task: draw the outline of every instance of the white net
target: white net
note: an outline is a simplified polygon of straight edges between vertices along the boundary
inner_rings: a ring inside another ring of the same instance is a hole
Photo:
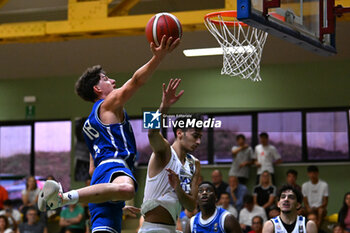
[[[233,76],[240,76],[244,79],[250,79],[254,81],[261,81],[260,72],[260,62],[263,49],[268,33],[247,25],[242,26],[240,22],[233,16],[228,19],[219,14],[214,17],[205,17],[205,25],[218,42],[223,50],[223,67],[220,74],[223,74]]]

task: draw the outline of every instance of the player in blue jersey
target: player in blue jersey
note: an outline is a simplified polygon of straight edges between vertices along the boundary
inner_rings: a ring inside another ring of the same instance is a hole
[[[263,233],[317,233],[317,225],[311,220],[307,221],[304,216],[298,216],[297,213],[302,204],[303,196],[300,191],[293,186],[289,185],[284,185],[279,191],[277,195],[278,202],[277,203],[278,208],[280,208],[280,215],[270,220],[265,222],[263,229]]]
[[[91,186],[63,193],[59,184],[53,181],[47,181],[39,195],[38,206],[40,210],[53,209],[66,205],[77,203],[89,203],[92,225],[92,232],[102,232],[119,233],[121,230],[122,208],[124,207],[124,200],[133,199],[137,184],[132,172],[136,151],[136,146],[133,132],[126,113],[124,109],[124,105],[149,78],[167,54],[174,50],[179,45],[179,39],[174,41],[171,37],[166,39],[165,35],[162,39],[160,46],[156,47],[152,42],[150,46],[153,56],[147,63],[136,71],[132,77],[123,85],[119,88],[116,88],[116,82],[107,76],[100,66],[95,66],[86,70],[76,83],[76,93],[86,101],[94,102],[94,106],[90,115],[84,124],[83,130],[87,145],[90,151],[90,174],[92,174]],[[129,210],[134,211],[138,210],[130,207]]]
[[[198,188],[198,203],[200,211],[194,216],[190,220],[187,225],[185,233],[240,233],[242,232],[239,224],[233,215],[227,211],[219,207],[216,207],[216,196],[215,187],[212,183],[208,182],[202,182]]]

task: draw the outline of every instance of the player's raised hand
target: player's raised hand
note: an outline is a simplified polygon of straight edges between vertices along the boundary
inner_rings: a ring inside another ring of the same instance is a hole
[[[176,95],[177,89],[181,81],[181,79],[170,79],[169,83],[168,84],[166,88],[165,85],[166,87],[165,83],[163,83],[162,90],[163,94],[162,95],[162,99],[161,108],[168,108],[172,105],[177,102],[179,98],[183,95],[184,91],[185,90],[182,90],[177,94]]]
[[[164,58],[166,54],[171,52],[180,44],[180,40],[179,38],[174,41],[173,37],[170,37],[168,38],[164,35],[161,40],[161,42],[159,46],[157,48],[156,45],[152,42],[150,43],[150,47],[152,52],[154,55],[155,56],[160,58]]]
[[[168,173],[168,177],[170,186],[175,189],[180,186],[180,180],[178,176],[174,171],[169,168],[166,169],[166,170]]]

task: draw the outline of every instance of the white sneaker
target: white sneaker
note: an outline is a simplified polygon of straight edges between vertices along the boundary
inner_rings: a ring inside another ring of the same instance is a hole
[[[52,180],[49,180],[45,182],[45,183],[42,190],[40,191],[38,201],[38,207],[40,211],[45,211],[49,209],[54,209],[58,208],[62,206],[62,196],[63,192],[61,184],[56,182]]]

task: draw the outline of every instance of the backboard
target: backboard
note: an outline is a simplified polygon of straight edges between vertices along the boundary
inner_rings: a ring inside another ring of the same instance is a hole
[[[334,7],[334,0],[237,0],[237,19],[251,26],[256,27],[271,34],[293,43],[297,44],[307,49],[322,55],[332,55],[337,53],[335,45],[335,17],[333,9]]]

